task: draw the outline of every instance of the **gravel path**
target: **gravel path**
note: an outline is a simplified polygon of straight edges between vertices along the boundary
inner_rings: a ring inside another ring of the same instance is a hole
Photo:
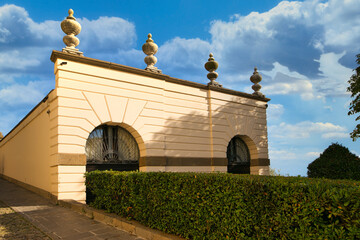
[[[52,240],[47,235],[37,228],[20,214],[15,212],[15,211],[6,205],[0,200],[0,239],[23,240],[44,240],[42,239]]]

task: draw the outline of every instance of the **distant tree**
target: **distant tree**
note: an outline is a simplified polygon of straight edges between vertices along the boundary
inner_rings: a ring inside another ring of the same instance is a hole
[[[348,92],[351,92],[351,96],[353,99],[350,104],[348,115],[354,115],[360,113],[360,54],[359,54],[355,57],[358,57],[356,61],[359,66],[355,69],[356,73],[352,75],[349,81],[348,82],[350,85],[347,89]],[[351,134],[350,132],[350,137],[351,137],[353,141],[360,137],[360,124],[357,124],[355,128]],[[356,121],[360,120],[360,114],[356,117],[355,121]]]
[[[280,169],[273,168],[269,167],[269,175],[272,176],[281,176],[280,171]]]
[[[319,158],[315,159],[313,162],[308,165],[308,177],[315,178],[323,178],[321,177],[332,179],[347,179],[360,180],[360,159],[354,154],[349,151],[349,149],[337,143],[333,143],[321,154]]]

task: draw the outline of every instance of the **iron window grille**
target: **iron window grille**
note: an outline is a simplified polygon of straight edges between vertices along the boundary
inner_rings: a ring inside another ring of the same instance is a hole
[[[86,155],[88,164],[134,164],[138,163],[140,154],[139,153],[139,149],[136,141],[132,135],[128,131],[123,128],[118,126],[113,126],[103,125],[94,129],[90,134],[85,146]]]
[[[227,153],[228,165],[230,166],[235,165],[250,166],[250,156],[248,148],[246,144],[240,137],[236,136],[235,137],[231,139],[227,148]]]

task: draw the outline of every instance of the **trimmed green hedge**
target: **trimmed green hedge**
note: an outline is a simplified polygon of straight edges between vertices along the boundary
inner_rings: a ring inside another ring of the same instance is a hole
[[[86,184],[96,196],[92,206],[112,212],[128,218],[137,220],[147,226],[190,239],[360,239],[360,182],[345,180],[332,180],[284,177],[274,177],[226,174],[218,173],[209,174],[191,173],[153,173],[102,171],[86,172]]]

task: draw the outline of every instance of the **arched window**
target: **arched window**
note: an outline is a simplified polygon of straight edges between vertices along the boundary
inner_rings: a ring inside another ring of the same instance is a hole
[[[228,169],[229,173],[250,174],[250,156],[248,148],[246,144],[239,136],[234,136],[231,140],[228,145],[227,149]]]
[[[94,168],[102,170],[108,169],[119,170],[138,170],[139,154],[139,149],[136,141],[132,135],[128,131],[121,127],[117,126],[102,125],[94,129],[90,134],[85,147],[87,162],[87,170],[95,170]]]
[[[101,125],[93,130],[88,137],[85,148],[87,161],[86,170],[88,172],[96,170],[107,170],[128,171],[139,170],[139,149],[136,141],[132,135],[122,127],[117,126]],[[96,197],[86,188],[86,202],[89,203],[93,201]]]

